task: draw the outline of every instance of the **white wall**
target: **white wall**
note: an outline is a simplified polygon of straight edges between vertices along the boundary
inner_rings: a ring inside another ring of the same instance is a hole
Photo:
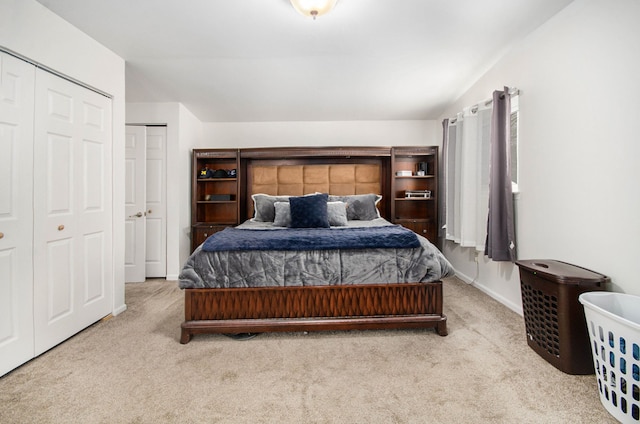
[[[202,135],[202,124],[193,114],[180,103],[126,103],[126,122],[132,124],[160,124],[167,125],[167,270],[167,279],[176,280],[180,270],[190,253],[190,216],[191,153],[191,149],[201,143]]]
[[[186,107],[179,103],[126,103],[126,122],[132,124],[167,124],[167,279],[176,279],[182,266],[190,253],[190,228],[191,152],[193,148],[236,148],[290,146],[380,146],[403,145],[439,145],[441,140],[437,130],[440,124],[435,121],[379,121],[301,122],[204,123],[200,122]]]
[[[180,105],[179,115],[180,117],[180,144],[179,149],[176,153],[176,157],[179,158],[179,174],[176,181],[176,189],[178,194],[177,203],[180,208],[180,230],[179,237],[180,254],[178,260],[175,264],[177,272],[174,279],[177,279],[178,274],[191,252],[191,184],[192,172],[191,165],[192,159],[191,152],[194,147],[202,143],[202,123],[184,106]]]
[[[203,147],[218,148],[236,147],[240,148],[255,147],[309,146],[379,146],[406,145],[439,145],[442,137],[437,133],[441,124],[436,121],[333,121],[331,122],[260,122],[238,123],[205,123],[203,127]]]
[[[125,64],[122,59],[56,15],[34,0],[0,0],[0,46],[76,80],[98,89],[112,96],[112,108],[113,158],[114,162],[113,175],[113,226],[114,292],[113,313],[117,314],[125,310],[124,295],[124,165]]]
[[[640,250],[636,237],[640,236],[639,208],[640,146],[637,129],[640,122],[640,2],[636,0],[577,0],[526,39],[475,84],[443,117],[451,116],[463,107],[491,97],[492,91],[505,85],[520,88],[520,196],[516,203],[518,248],[520,259],[558,259],[611,276],[613,290],[640,295],[640,280],[635,266]],[[444,253],[452,260],[454,267],[471,281],[476,276],[477,286],[521,313],[518,268],[511,264],[499,264],[481,259],[477,277],[473,253],[447,242]]]
[[[437,121],[385,121],[349,122],[277,122],[255,123],[202,123],[181,103],[126,103],[126,122],[130,124],[162,124],[167,126],[167,279],[177,279],[182,266],[190,254],[190,228],[191,152],[193,148],[235,148],[289,146],[321,146],[432,145],[440,143],[436,139]]]

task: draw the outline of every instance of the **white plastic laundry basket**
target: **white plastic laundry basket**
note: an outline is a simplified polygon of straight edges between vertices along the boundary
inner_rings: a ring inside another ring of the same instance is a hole
[[[579,299],[583,306],[590,339],[600,398],[603,405],[615,418],[624,423],[640,423],[640,297],[626,294],[599,291],[580,294]]]

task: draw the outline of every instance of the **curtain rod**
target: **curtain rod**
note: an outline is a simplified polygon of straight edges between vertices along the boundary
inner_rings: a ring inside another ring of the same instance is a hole
[[[509,93],[507,93],[511,96],[515,96],[519,95],[519,89],[514,87],[509,89]],[[493,98],[489,99],[484,101],[484,105],[487,106],[493,102]],[[503,98],[504,94],[503,95],[502,93],[501,98]],[[476,106],[478,105],[473,105]]]
[[[473,109],[474,114],[480,104],[484,104],[484,106],[488,106],[489,105],[493,102],[492,98],[479,102],[469,108]],[[509,95],[512,96],[516,96],[520,94],[520,90],[515,87],[511,87],[513,88],[509,88]],[[452,124],[456,122],[457,120],[457,116],[449,119],[449,123]]]

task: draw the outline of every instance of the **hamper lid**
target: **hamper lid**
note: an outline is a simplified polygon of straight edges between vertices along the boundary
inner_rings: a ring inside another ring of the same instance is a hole
[[[607,282],[611,279],[604,275],[575,265],[555,260],[543,259],[535,259],[531,260],[520,260],[515,263],[521,268],[538,275],[542,278],[564,284],[595,284],[603,282]]]

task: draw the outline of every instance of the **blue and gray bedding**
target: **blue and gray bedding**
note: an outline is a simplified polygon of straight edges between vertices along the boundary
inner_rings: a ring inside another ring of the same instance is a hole
[[[420,246],[416,233],[404,227],[395,225],[365,228],[361,227],[311,228],[291,228],[268,231],[257,229],[242,229],[230,227],[214,234],[205,241],[202,250],[210,252],[219,251],[264,250],[284,250],[288,251],[309,250],[390,248],[415,248]]]
[[[233,229],[225,230],[223,238],[233,233],[239,233],[242,241],[237,245],[220,249],[222,238],[217,239],[215,234],[195,250],[185,264],[179,277],[179,287],[184,288],[225,288],[283,286],[374,284],[414,282],[429,282],[453,275],[453,268],[439,250],[422,236],[405,233],[403,229],[381,218],[369,220],[349,220],[346,226],[313,229],[296,232],[296,228],[285,229],[275,226],[273,222],[263,222],[252,219]],[[301,232],[316,234],[327,232],[326,238],[322,243],[317,236],[316,242],[309,246],[309,234],[300,249],[285,247],[285,234],[290,231],[299,236]],[[329,246],[337,233],[341,235],[353,233],[361,236],[368,233],[366,245],[352,245],[348,247]],[[269,244],[269,233],[279,238],[280,249],[271,246],[260,250],[242,248],[243,244],[250,243],[258,233],[261,243]],[[392,234],[401,242],[396,245],[389,244],[389,237],[383,236],[385,232]],[[382,241],[382,245],[370,244],[375,239]],[[405,236],[409,236],[412,244],[406,244]]]

